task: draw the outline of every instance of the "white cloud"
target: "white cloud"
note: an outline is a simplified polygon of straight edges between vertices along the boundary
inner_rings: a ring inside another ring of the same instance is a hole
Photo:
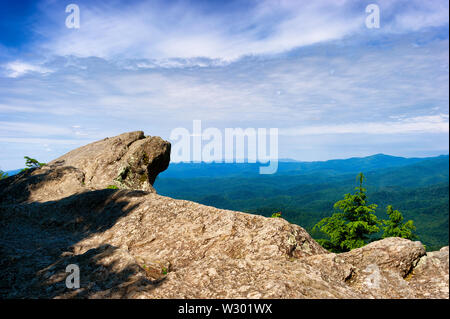
[[[0,111],[7,116],[36,113],[32,121],[42,120],[48,123],[50,118],[65,118],[64,125],[85,134],[79,127],[92,127],[94,122],[100,119],[99,126],[105,130],[113,120],[116,128],[137,125],[149,125],[168,128],[197,119],[214,122],[216,126],[225,123],[252,123],[248,126],[270,127],[274,125],[288,127],[334,122],[340,124],[352,122],[355,117],[370,118],[376,122],[402,114],[406,117],[443,114],[448,107],[448,40],[436,40],[428,41],[427,46],[411,47],[416,39],[400,36],[402,41],[389,47],[364,47],[358,39],[344,47],[329,44],[310,48],[298,56],[247,58],[225,65],[184,68],[153,67],[149,68],[129,67],[137,64],[153,63],[146,60],[123,60],[119,63],[95,58],[73,58],[49,60],[44,66],[55,71],[44,79],[38,74],[19,79],[0,81]]]
[[[91,2],[80,7],[82,17],[80,30],[67,29],[60,21],[62,12],[51,10],[51,5],[43,6],[42,15],[54,23],[44,24],[42,18],[39,25],[35,26],[36,32],[46,37],[46,41],[37,43],[36,48],[58,55],[94,56],[105,58],[136,58],[155,59],[156,63],[203,63],[190,58],[206,57],[215,60],[232,61],[246,55],[272,54],[290,50],[302,46],[333,40],[341,39],[351,35],[368,33],[364,23],[366,16],[364,4],[348,0],[283,1],[255,1],[241,9],[229,11],[219,6],[213,10],[205,10],[200,3],[181,1],[168,3],[160,1],[127,3],[127,6],[96,6]],[[380,1],[382,28],[376,32],[390,32],[399,33],[431,27],[448,25],[448,3],[444,1],[401,0],[395,1]],[[175,62],[172,58],[183,58]]]
[[[348,134],[368,134],[383,135],[406,134],[429,133],[449,133],[449,114],[438,114],[440,115],[425,116],[421,116],[403,119],[398,121],[384,122],[367,122],[363,121],[356,123],[350,123],[335,125],[331,124],[325,125],[294,128],[284,128],[279,131],[280,135],[294,136],[309,135],[325,135]]]
[[[36,109],[32,107],[25,107],[18,105],[12,105],[0,104],[0,112],[3,113],[8,113],[27,112],[36,112]]]
[[[39,145],[44,147],[48,147],[50,145],[61,145],[59,146],[76,145],[81,146],[89,143],[95,141],[91,139],[83,139],[75,140],[71,139],[43,138],[21,137],[0,137],[0,142],[5,143],[16,143],[21,145],[34,144]]]
[[[26,122],[12,122],[0,121],[0,136],[14,136],[18,134],[23,135],[23,134],[42,135],[43,133],[48,136],[49,135],[59,135],[70,134],[70,129],[54,125],[45,124],[41,124]]]
[[[393,32],[417,31],[424,28],[448,25],[449,21],[449,1],[421,1],[399,0],[395,1],[389,0],[381,0],[376,2],[380,7],[382,18],[387,14],[393,17],[385,27],[388,31]]]
[[[13,62],[8,63],[3,67],[8,71],[7,76],[10,77],[15,78],[21,76],[30,72],[35,72],[43,74],[47,74],[53,71],[40,65],[36,65],[23,62],[19,61],[15,61]]]
[[[174,22],[174,11],[155,18],[156,25],[170,33],[163,34],[166,39],[179,37],[178,30],[201,34],[206,24],[221,36],[220,41],[213,44],[208,54],[213,58],[169,58],[177,52],[193,55],[209,40],[203,37],[191,38],[193,47],[178,51],[177,42],[169,45],[162,39],[147,37],[149,31],[138,27],[127,32],[127,22],[113,10],[112,16],[118,23],[105,37],[93,28],[85,39],[79,39],[75,29],[70,41],[58,32],[49,36],[49,52],[70,53],[73,48],[82,55],[102,49],[106,58],[50,57],[42,64],[17,64],[9,69],[9,77],[0,77],[0,148],[7,154],[19,154],[7,164],[22,163],[21,151],[25,156],[32,147],[38,152],[49,148],[49,159],[82,144],[127,131],[143,130],[148,134],[169,138],[171,129],[178,127],[191,128],[193,119],[200,119],[205,127],[267,127],[278,127],[280,134],[280,155],[301,159],[307,148],[310,159],[394,151],[401,155],[422,150],[444,153],[448,146],[448,37],[442,37],[442,30],[402,34],[386,34],[367,39],[365,34],[349,37],[345,41],[321,43],[284,54],[244,57],[235,61],[223,60],[252,52],[268,52],[294,47],[315,33],[301,27],[301,17],[315,19],[313,13],[322,5],[311,2],[307,10],[295,9],[272,13],[271,3],[264,3],[245,20],[229,21],[199,20],[200,25],[188,28],[187,20],[195,21],[198,16],[188,10],[185,21]],[[321,24],[313,41],[324,41],[332,32],[327,28],[336,28],[336,37],[341,37],[354,21],[340,26],[325,9],[325,15],[317,20]],[[116,57],[125,52],[154,58],[125,59]],[[372,135],[358,146],[352,133]],[[164,17],[170,16],[175,29],[166,29]],[[7,163],[12,155],[2,155],[1,164]],[[73,46],[64,51],[64,40]],[[91,23],[101,23],[104,13],[100,11],[99,20]],[[232,37],[230,31],[236,29],[242,30]],[[273,19],[265,25],[263,17]],[[120,36],[119,42],[111,44]]]

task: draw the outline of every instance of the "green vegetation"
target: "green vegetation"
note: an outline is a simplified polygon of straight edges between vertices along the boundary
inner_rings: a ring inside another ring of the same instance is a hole
[[[378,220],[388,219],[385,208],[390,205],[403,214],[405,220],[414,220],[414,226],[421,242],[427,246],[427,250],[433,251],[449,244],[449,156],[421,159],[404,159],[386,156],[372,156],[371,158],[342,160],[312,163],[279,163],[279,173],[272,175],[257,175],[259,164],[255,164],[255,175],[249,174],[250,164],[196,163],[180,163],[160,174],[155,186],[159,194],[175,198],[189,200],[220,208],[234,210],[271,217],[274,212],[283,211],[283,218],[306,229],[316,239],[327,239],[323,233],[313,228],[318,222],[334,213],[332,206],[355,186],[355,175],[361,171],[365,172],[364,186],[367,190],[366,194],[371,203],[376,203],[379,207],[375,213]],[[380,238],[385,229],[381,226]],[[370,236],[370,240],[375,239],[375,234]]]
[[[398,210],[394,210],[390,204],[387,208],[387,215],[389,216],[389,220],[383,220],[384,227],[383,228],[384,232],[381,238],[394,237],[399,237],[413,240],[417,238],[417,236],[414,232],[416,229],[412,220],[410,220],[403,224],[403,215]]]
[[[25,156],[26,163],[25,164],[27,168],[38,168],[43,166],[47,164],[46,163],[42,163],[38,161],[35,159],[31,158],[27,156]]]
[[[8,176],[9,175],[1,170],[0,171],[0,180],[3,179],[7,178]]]
[[[276,212],[272,214],[271,217],[272,218],[280,218],[282,214],[280,213],[282,212]]]
[[[318,230],[327,235],[328,239],[318,239],[318,242],[325,248],[333,252],[345,252],[366,245],[369,241],[374,240],[373,235],[380,231],[378,225],[382,224],[384,232],[381,238],[394,237],[399,237],[414,240],[418,237],[414,234],[415,228],[412,219],[403,224],[403,216],[398,210],[394,210],[390,204],[387,209],[388,220],[379,221],[375,213],[377,206],[376,204],[367,205],[367,199],[366,190],[362,187],[364,180],[364,176],[361,172],[358,176],[359,184],[356,194],[346,194],[344,199],[335,203],[334,210],[338,209],[342,212],[335,213],[330,217],[326,217],[314,226],[313,231]]]
[[[120,189],[115,185],[108,185],[106,189]]]
[[[34,168],[39,168],[45,165],[46,165],[46,163],[42,163],[35,159],[31,158],[27,156],[24,156],[25,161],[26,160],[25,164],[26,168],[25,168],[20,171],[23,171]]]
[[[318,239],[318,242],[325,248],[334,252],[344,252],[366,245],[370,238],[370,235],[377,233],[379,230],[378,226],[379,222],[376,215],[374,214],[377,207],[375,204],[367,204],[366,190],[362,187],[364,180],[364,176],[361,172],[358,176],[359,182],[359,186],[355,194],[345,194],[344,199],[334,203],[334,208],[341,211],[335,213],[330,217],[326,217],[314,226],[313,230],[317,229],[327,235],[330,239]]]

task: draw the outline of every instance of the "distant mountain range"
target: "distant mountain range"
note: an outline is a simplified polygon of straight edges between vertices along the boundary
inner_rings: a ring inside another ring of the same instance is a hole
[[[420,240],[430,248],[437,249],[448,244],[449,208],[449,155],[425,158],[407,158],[378,154],[368,157],[316,162],[280,162],[278,172],[272,175],[258,175],[259,164],[210,163],[172,163],[166,171],[160,174],[154,186],[159,194],[179,199],[185,199],[220,208],[242,211],[268,216],[277,211],[282,211],[284,218],[305,228],[310,232],[315,223],[333,212],[333,204],[347,193],[353,192],[356,185],[356,175],[362,171],[366,177],[365,186],[368,190],[369,202],[378,204],[377,216],[386,219],[385,207],[390,204],[404,213],[404,218],[414,220]]]
[[[4,172],[8,174],[8,176],[12,176],[17,174],[23,169],[15,169],[17,170],[12,170]]]
[[[409,158],[399,157],[382,154],[378,154],[366,157],[355,157],[347,159],[340,159],[324,161],[305,162],[288,159],[280,159],[278,165],[278,172],[274,175],[290,175],[303,174],[313,172],[326,172],[329,174],[341,174],[362,171],[366,172],[378,169],[399,167],[434,159],[448,159],[448,155],[443,155],[435,157],[421,158]],[[259,175],[259,166],[268,164],[256,163],[170,163],[169,168],[158,176],[163,177],[175,177],[179,178],[188,177],[227,177],[247,175]]]
[[[307,162],[286,158],[279,159],[277,175],[292,175],[303,174],[313,172],[326,172],[331,175],[338,174],[351,173],[361,171],[367,172],[377,169],[399,167],[430,160],[439,159],[448,161],[449,155],[443,155],[435,157],[419,158],[409,158],[399,157],[382,154],[377,154],[367,157],[354,157],[346,159],[336,159],[332,160]],[[175,177],[179,178],[190,177],[227,177],[247,175],[259,175],[259,167],[268,163],[198,163],[190,162],[188,163],[170,163],[169,168],[158,176],[163,177]],[[18,173],[23,169],[17,169],[4,172],[11,176]]]

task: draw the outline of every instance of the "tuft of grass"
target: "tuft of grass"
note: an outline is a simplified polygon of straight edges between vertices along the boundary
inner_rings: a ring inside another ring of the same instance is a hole
[[[120,189],[115,185],[108,185],[106,189]]]

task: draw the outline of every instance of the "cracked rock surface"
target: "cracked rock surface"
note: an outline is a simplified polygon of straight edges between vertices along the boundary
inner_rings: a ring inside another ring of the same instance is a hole
[[[93,143],[68,153],[43,168],[23,173],[16,177],[0,181],[0,298],[449,298],[449,265],[448,246],[436,252],[426,252],[421,243],[399,238],[387,238],[346,253],[336,254],[327,252],[301,227],[289,223],[281,218],[270,218],[211,207],[157,195],[151,187],[152,179],[168,165],[171,145],[159,138],[145,138],[142,132],[131,132]],[[71,264],[79,265],[80,272],[80,289],[66,288],[66,267]],[[129,164],[130,169],[123,179],[119,189],[104,189]],[[149,184],[139,183],[142,170],[147,174]]]

